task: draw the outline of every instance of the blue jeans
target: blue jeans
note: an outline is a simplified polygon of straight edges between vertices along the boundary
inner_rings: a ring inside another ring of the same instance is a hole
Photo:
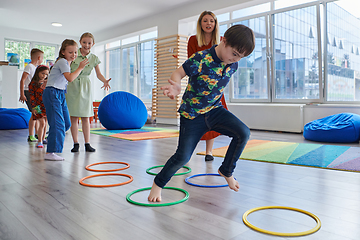
[[[155,184],[160,187],[163,188],[175,173],[190,160],[190,158],[198,142],[205,133],[211,130],[218,132],[224,135],[228,136],[232,139],[225,157],[219,169],[220,172],[225,176],[230,177],[235,169],[237,160],[238,160],[250,136],[250,129],[234,115],[230,112],[222,107],[219,107],[199,116],[192,120],[181,117],[180,120],[180,130],[177,149],[174,155],[170,157],[161,171],[157,175],[154,180]]]
[[[62,90],[51,87],[46,87],[43,93],[43,100],[46,111],[47,118],[49,126],[49,132],[47,140],[48,141],[47,146],[47,153],[61,153],[63,149],[63,146],[65,138],[65,132],[69,129],[71,125],[70,118],[65,97],[65,90]]]

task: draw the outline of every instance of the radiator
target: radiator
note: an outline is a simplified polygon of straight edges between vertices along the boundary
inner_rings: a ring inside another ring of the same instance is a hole
[[[227,105],[229,110],[234,114],[242,121],[251,129],[264,130],[276,131],[293,132],[302,133],[304,124],[303,121],[303,106],[306,104],[256,104],[258,103],[250,104],[234,104],[228,103]]]

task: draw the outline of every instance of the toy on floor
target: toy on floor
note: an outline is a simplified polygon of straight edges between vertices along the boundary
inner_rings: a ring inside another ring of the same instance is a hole
[[[308,235],[314,233],[319,230],[321,226],[321,222],[319,218],[316,215],[304,210],[296,208],[291,207],[277,206],[263,206],[265,207],[260,207],[251,209],[244,213],[243,216],[243,222],[249,227],[259,232],[271,235],[280,236],[290,237],[303,236]],[[317,225],[312,229],[305,231],[301,232],[289,233],[277,232],[265,230],[255,226],[250,223],[247,219],[247,217],[250,213],[261,210],[265,210],[263,209],[282,209],[294,211],[298,212],[303,213],[311,217],[316,221]]]
[[[111,130],[134,129],[139,129],[144,126],[147,120],[147,110],[145,105],[139,98],[134,95],[130,93],[121,91],[117,91],[110,94],[103,98],[99,106],[98,111],[98,116],[101,123],[106,129]]]
[[[22,129],[27,129],[28,127],[28,123],[30,119],[31,115],[31,112],[24,108],[0,108],[0,130]]]
[[[359,141],[360,135],[360,115],[352,113],[340,113],[312,121],[308,123],[304,126],[304,130],[303,135],[305,139],[315,141],[322,142],[345,143],[349,143]]]
[[[172,187],[164,187],[164,189],[167,189],[179,191],[184,193],[185,195],[185,197],[184,198],[177,201],[164,203],[144,203],[135,201],[131,199],[131,196],[138,192],[150,190],[151,188],[152,187],[148,187],[144,188],[141,188],[127,194],[126,199],[129,202],[136,205],[150,207],[157,207],[168,206],[178,204],[186,201],[189,197],[189,193],[185,190],[180,188]]]

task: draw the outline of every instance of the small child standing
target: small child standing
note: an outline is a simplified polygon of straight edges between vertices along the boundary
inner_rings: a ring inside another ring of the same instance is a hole
[[[219,174],[224,177],[228,184],[230,189],[237,191],[239,190],[239,184],[232,175],[237,162],[250,136],[250,131],[248,127],[234,115],[224,108],[220,102],[224,89],[228,83],[232,75],[237,69],[239,60],[251,54],[255,46],[255,37],[253,31],[249,28],[243,25],[234,25],[225,32],[224,36],[219,45],[215,45],[207,50],[201,51],[196,53],[191,57],[180,67],[174,71],[168,81],[171,84],[162,87],[163,93],[171,99],[174,99],[181,91],[181,79],[187,75],[189,76],[188,85],[182,98],[182,102],[179,109],[180,117],[180,130],[177,150],[173,156],[168,160],[163,168],[155,177],[148,199],[151,202],[160,202],[162,189],[176,172],[189,161],[194,149],[205,132],[212,130],[232,138],[224,160],[218,170]]]
[[[34,75],[37,66],[42,63],[43,59],[44,52],[39,49],[35,48],[33,48],[30,54],[31,58],[31,62],[24,68],[24,71],[21,78],[20,85],[20,96],[19,101],[23,103],[26,102],[28,109],[32,112],[30,101],[29,89],[28,87]],[[37,127],[36,120],[32,118],[30,118],[29,123],[29,133],[27,141],[30,142],[36,142],[37,140],[34,136],[34,128],[35,130],[35,134],[37,134]]]
[[[45,139],[47,121],[46,116],[46,112],[42,97],[46,84],[46,80],[49,74],[49,70],[48,66],[41,65],[37,67],[33,78],[29,85],[29,90],[31,107],[32,111],[32,118],[38,121],[38,131],[37,129],[38,139],[37,148],[44,148],[43,144],[47,143]]]
[[[74,40],[66,39],[63,42],[59,51],[59,57],[52,68],[49,75],[46,87],[43,94],[43,99],[46,110],[46,113],[49,125],[49,132],[48,137],[47,152],[45,156],[45,160],[60,161],[65,160],[54,153],[62,153],[65,137],[65,133],[70,127],[70,119],[65,96],[66,87],[68,82],[72,82],[80,73],[88,63],[87,59],[80,62],[79,66],[75,71],[71,73],[70,66],[71,62],[75,60],[77,56],[77,44]]]

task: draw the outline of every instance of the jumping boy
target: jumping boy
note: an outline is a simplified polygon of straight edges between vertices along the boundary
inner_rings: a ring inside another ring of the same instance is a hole
[[[28,87],[34,75],[36,69],[38,65],[42,63],[43,59],[44,52],[42,50],[35,48],[33,48],[30,53],[31,61],[24,69],[21,79],[20,84],[20,96],[19,101],[23,103],[26,102],[27,105],[30,112],[32,112],[32,110],[30,102],[30,98],[29,89]],[[27,141],[30,142],[35,142],[39,141],[34,137],[34,128],[35,130],[35,134],[37,133],[36,120],[35,120],[31,117],[29,121],[29,135]]]
[[[239,184],[232,175],[238,160],[250,136],[250,129],[234,115],[222,107],[220,100],[224,90],[229,81],[231,76],[238,69],[238,61],[242,58],[248,56],[253,50],[255,46],[255,37],[253,31],[249,28],[243,25],[234,25],[226,31],[221,42],[209,49],[195,53],[180,67],[174,71],[168,81],[170,85],[162,86],[163,94],[173,99],[181,92],[181,79],[187,75],[189,76],[188,84],[182,99],[181,105],[179,109],[180,117],[180,131],[177,150],[173,156],[168,160],[163,168],[157,175],[154,180],[148,199],[151,202],[161,202],[161,190],[178,170],[188,162],[197,144],[205,132],[212,130],[232,138],[224,160],[217,172],[225,178],[230,188],[235,191],[239,191]]]

